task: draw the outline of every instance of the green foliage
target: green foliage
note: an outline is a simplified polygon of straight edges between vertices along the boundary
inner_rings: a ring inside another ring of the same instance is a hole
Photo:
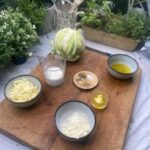
[[[15,8],[19,8],[22,13],[28,18],[32,21],[30,22],[36,26],[36,30],[39,31],[41,28],[42,27],[46,12],[46,8],[44,4],[47,1],[45,0],[0,0],[0,10],[3,10],[8,8],[9,7]]]
[[[7,9],[7,7],[11,7],[9,6],[14,7],[16,6],[16,0],[0,0],[0,11],[4,9]]]
[[[87,12],[92,12],[98,14],[105,15],[109,15],[107,14],[111,13],[111,2],[106,0],[87,0],[80,6],[79,10],[81,10]]]
[[[84,23],[85,25],[89,25],[89,26],[98,28],[100,25],[101,23],[102,25],[101,18],[100,20],[97,16],[97,14],[91,13],[86,13],[88,14],[84,15],[81,21],[81,23]]]
[[[123,14],[127,13],[128,7],[128,0],[112,0],[113,2],[113,6],[112,11],[115,13],[119,13]]]
[[[0,67],[4,66],[6,64],[10,61],[11,57],[15,55],[28,55],[28,54],[27,50],[31,47],[37,43],[38,37],[36,31],[40,30],[43,24],[44,18],[45,18],[46,8],[44,4],[45,3],[50,0],[0,0]]]
[[[31,23],[35,25],[38,32],[40,30],[43,24],[43,23],[45,16],[46,10],[44,6],[43,7],[42,2],[40,6],[35,0],[17,0],[17,5],[22,13],[28,18],[30,19]]]
[[[150,19],[146,19],[145,22],[145,28],[144,26],[145,30],[145,35],[146,39],[150,39]]]
[[[80,9],[85,11],[85,13],[82,17],[81,15],[81,23],[88,26],[103,30],[104,31],[115,34],[136,39],[143,40],[147,38],[150,34],[150,19],[147,17],[141,14],[137,11],[129,11],[128,14],[122,14],[123,12],[116,14],[111,11],[112,6],[109,1],[105,0],[102,0],[98,2],[100,3],[96,3],[92,0],[87,0],[84,5],[86,4],[87,8],[84,10],[85,9]],[[123,0],[113,0],[119,4],[123,3]],[[117,8],[116,9],[117,11],[121,11]]]
[[[4,64],[9,61],[12,56],[17,55],[27,55],[27,51],[24,51],[30,48],[37,43],[38,39],[38,38],[37,34],[35,30],[35,26],[31,24],[30,20],[25,17],[18,9],[16,10],[14,10],[10,8],[6,9],[8,10],[2,10],[0,13],[0,61],[3,65]]]
[[[40,5],[41,5],[41,4],[46,6],[47,5],[51,5],[52,7],[53,3],[51,0],[36,0],[34,1]]]
[[[86,8],[85,13],[82,17],[81,15],[81,23],[85,25],[86,25],[100,29],[106,30],[105,29],[105,27],[107,23],[110,19],[112,17],[111,6],[109,1],[99,1],[99,3],[97,4],[91,0],[92,1],[88,1],[86,2],[87,6],[87,10]]]
[[[111,21],[108,25],[107,23],[106,29],[107,27],[106,31],[114,34],[121,35],[127,37],[131,37],[135,39],[141,39],[141,40],[145,39],[148,31],[147,32],[147,28],[145,28],[147,23],[146,23],[147,18],[141,14],[136,11],[131,11],[133,12],[129,12],[128,15],[120,15],[119,18],[116,19]],[[149,33],[150,35],[150,32]]]
[[[15,55],[14,54],[13,48],[10,48],[12,47],[6,44],[8,43],[0,43],[0,68],[4,67],[11,59],[11,56]]]

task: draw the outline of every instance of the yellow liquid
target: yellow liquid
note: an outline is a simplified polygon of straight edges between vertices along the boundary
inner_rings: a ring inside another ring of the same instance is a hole
[[[113,69],[121,73],[123,73],[127,74],[132,72],[132,70],[128,65],[120,63],[115,63],[117,64],[113,64],[112,67]]]
[[[102,96],[104,95],[99,94],[95,96],[94,96],[92,100],[92,106],[97,109],[103,109],[106,105],[107,102],[106,101],[105,97]]]

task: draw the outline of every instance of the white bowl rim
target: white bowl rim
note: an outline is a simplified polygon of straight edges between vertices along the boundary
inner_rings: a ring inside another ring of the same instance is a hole
[[[92,134],[96,126],[96,117],[94,112],[90,107],[89,105],[84,102],[80,100],[74,99],[69,100],[71,99],[68,100],[64,102],[56,109],[55,113],[54,117],[55,115],[54,119],[55,125],[57,130],[64,138],[69,140],[72,141],[77,141],[75,142],[80,141],[81,141],[85,139],[90,135]],[[90,108],[89,109],[93,115],[94,117],[94,125],[90,132],[86,135],[82,137],[77,139],[78,138],[75,138],[69,137],[62,133],[57,126],[56,119],[56,117],[57,113],[62,106],[68,103],[71,103],[74,102],[80,103],[86,106],[88,107],[86,108]]]
[[[132,57],[126,54],[112,54],[114,55],[110,55],[107,62],[108,66],[115,72],[122,75],[130,75],[136,73],[139,67],[139,65],[137,61]],[[122,73],[116,70],[111,67],[111,63],[110,62],[111,58],[115,57],[116,56],[123,56],[127,57],[131,59],[135,62],[137,66],[136,70],[130,73]]]
[[[6,99],[15,104],[24,104],[31,101],[36,98],[41,94],[42,85],[41,80],[37,77],[33,75],[23,74],[24,75],[19,75],[12,78],[8,80],[4,88],[4,95],[6,98]],[[6,92],[6,88],[12,80],[17,79],[19,77],[30,77],[34,78],[38,80],[41,86],[40,85],[40,90],[38,94],[33,98],[25,102],[15,102],[10,99],[7,95]]]

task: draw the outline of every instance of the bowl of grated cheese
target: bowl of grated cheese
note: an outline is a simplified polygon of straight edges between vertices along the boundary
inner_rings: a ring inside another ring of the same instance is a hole
[[[85,103],[79,100],[69,100],[60,105],[56,111],[55,116],[55,123],[57,131],[66,139],[70,141],[75,141],[77,142],[82,141],[88,138],[94,130],[96,123],[96,118],[94,113],[90,107]]]
[[[20,107],[28,107],[34,104],[38,101],[41,94],[41,90],[42,86],[41,87],[41,82],[37,77],[30,75],[21,75],[13,78],[8,81],[4,89],[4,94],[7,100],[15,106]]]

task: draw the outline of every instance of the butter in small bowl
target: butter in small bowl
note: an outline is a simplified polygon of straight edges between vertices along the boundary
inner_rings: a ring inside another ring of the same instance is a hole
[[[95,93],[93,97],[92,98],[92,106],[97,109],[104,109],[107,105],[108,101],[108,97],[105,93],[100,91],[100,92]]]

